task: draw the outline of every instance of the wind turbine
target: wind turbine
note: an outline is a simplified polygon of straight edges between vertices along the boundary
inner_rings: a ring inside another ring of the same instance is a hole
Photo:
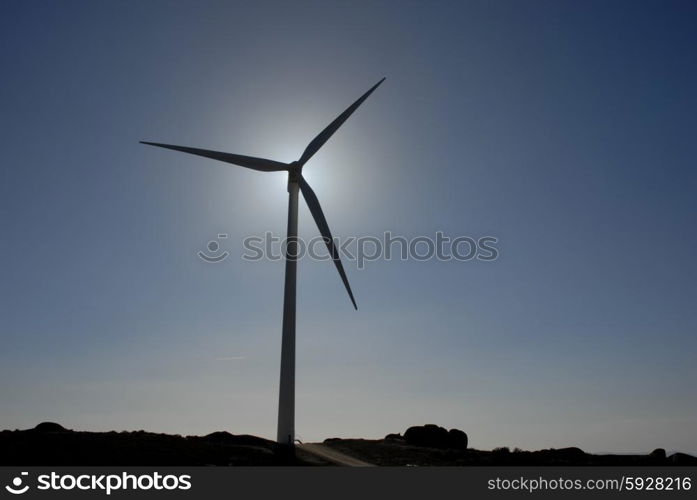
[[[342,113],[311,141],[297,161],[286,163],[266,159],[188,147],[142,141],[141,143],[205,157],[264,172],[287,171],[289,200],[287,234],[283,316],[277,439],[278,443],[292,448],[294,444],[295,390],[295,335],[298,205],[298,191],[300,190],[316,223],[353,305],[357,311],[357,306],[337,249],[322,209],[316,195],[302,175],[302,168],[310,159],[385,79],[384,77]]]

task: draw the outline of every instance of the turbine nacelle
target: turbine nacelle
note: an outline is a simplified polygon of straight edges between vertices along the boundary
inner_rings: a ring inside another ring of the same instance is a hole
[[[292,182],[298,183],[302,174],[302,169],[304,165],[297,161],[295,161],[288,164],[288,169],[289,175],[288,179],[289,183]]]

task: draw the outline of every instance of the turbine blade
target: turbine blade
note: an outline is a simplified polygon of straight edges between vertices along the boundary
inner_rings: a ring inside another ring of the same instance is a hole
[[[346,289],[353,305],[356,310],[358,309],[347,277],[337,249],[335,245],[328,225],[318,200],[313,190],[301,175],[299,178],[299,187],[322,236],[334,263]]]
[[[364,94],[340,115],[318,135],[309,143],[298,162],[303,165],[321,148],[338,129],[351,115],[370,95],[386,78],[383,78]]]
[[[150,142],[140,141],[141,144],[145,144],[201,156],[248,168],[255,170],[268,172],[288,170],[288,165],[284,163],[266,159],[213,151],[202,149],[180,146]]]

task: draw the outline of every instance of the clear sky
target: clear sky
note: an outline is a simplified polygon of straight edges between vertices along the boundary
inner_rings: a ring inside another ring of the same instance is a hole
[[[297,436],[306,441],[335,436],[376,438],[423,423],[462,428],[475,448],[579,446],[589,451],[648,452],[656,447],[697,453],[697,182],[697,5],[694,1],[244,2],[225,1],[49,2],[3,0],[0,13],[0,428],[28,428],[48,419],[79,430],[145,430],[199,435],[218,430],[275,437],[280,350],[283,262],[241,260],[243,237],[285,232],[287,196],[284,173],[262,173],[138,144],[139,140],[159,141],[292,161],[324,126],[383,75],[387,80],[304,168],[336,236],[393,234],[496,236],[500,255],[496,262],[376,261],[359,270],[354,262],[344,262],[360,308],[354,311],[330,262],[301,261],[298,287]],[[232,255],[219,264],[207,264],[195,255],[220,232],[231,236],[220,244]],[[319,234],[304,204],[300,213],[301,235]]]

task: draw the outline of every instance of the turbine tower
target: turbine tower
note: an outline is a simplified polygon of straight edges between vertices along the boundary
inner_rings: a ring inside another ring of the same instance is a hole
[[[286,163],[260,158],[174,145],[141,141],[141,143],[205,157],[264,172],[287,171],[289,200],[286,247],[285,254],[285,275],[279,396],[277,442],[290,448],[294,446],[295,387],[295,345],[296,301],[297,249],[298,207],[298,193],[301,192],[317,225],[352,303],[357,311],[357,306],[337,249],[334,243],[328,224],[316,195],[302,175],[302,169],[310,159],[385,79],[384,77],[342,113],[311,141],[297,161]]]

